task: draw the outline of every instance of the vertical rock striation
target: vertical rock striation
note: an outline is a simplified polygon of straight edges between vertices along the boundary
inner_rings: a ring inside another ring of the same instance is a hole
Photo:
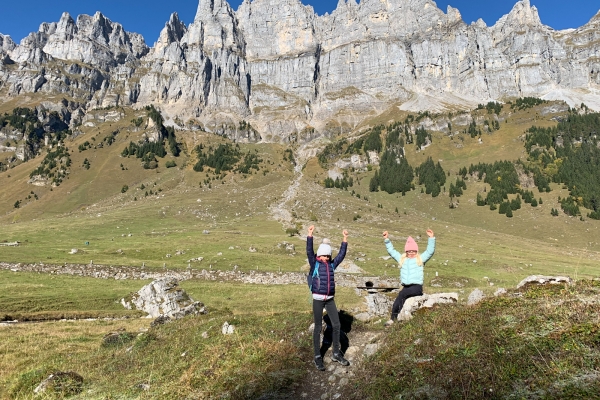
[[[519,0],[510,12],[490,27],[482,20],[466,25],[457,9],[450,7],[444,13],[430,0],[340,0],[332,13],[319,16],[298,0],[245,0],[235,12],[225,0],[200,0],[194,21],[187,26],[173,13],[150,50],[139,35],[128,32],[99,13],[93,16],[81,15],[75,21],[65,12],[58,23],[43,24],[17,46],[6,36],[0,36],[0,95],[13,96],[31,92],[66,93],[87,103],[87,109],[112,105],[157,105],[170,116],[186,120],[193,119],[207,130],[239,140],[309,140],[317,136],[344,133],[368,118],[393,107],[413,111],[471,107],[483,102],[527,96],[566,100],[570,105],[584,103],[600,111],[600,13],[579,29],[556,31],[541,22],[537,9],[527,0]],[[241,120],[249,122],[261,135],[249,135],[236,127]]]

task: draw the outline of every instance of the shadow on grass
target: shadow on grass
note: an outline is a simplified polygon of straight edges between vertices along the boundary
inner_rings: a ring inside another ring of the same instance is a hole
[[[351,332],[353,321],[354,323],[354,317],[350,314],[343,310],[340,310],[338,313],[340,320],[341,327],[340,332],[340,349],[343,355],[349,347],[349,340],[347,334]],[[333,328],[329,316],[326,314],[323,318],[326,327],[324,333],[323,341],[320,349],[320,353],[323,358],[327,351],[332,345],[332,340]]]

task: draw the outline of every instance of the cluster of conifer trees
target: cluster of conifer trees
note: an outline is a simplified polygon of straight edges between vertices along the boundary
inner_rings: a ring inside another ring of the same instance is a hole
[[[326,189],[327,188],[337,188],[347,190],[348,187],[352,187],[353,185],[353,178],[348,176],[347,174],[344,174],[341,180],[339,177],[334,180],[334,179],[329,177],[325,179],[324,184]]]
[[[529,155],[529,161],[536,166],[536,184],[540,189],[549,190],[548,182],[564,183],[570,191],[570,198],[561,199],[561,207],[564,212],[570,215],[580,215],[579,205],[592,210],[587,216],[594,219],[600,219],[600,113],[595,113],[580,115],[573,112],[555,127],[548,128],[534,127],[527,130],[525,147]]]
[[[162,158],[166,156],[167,152],[163,140],[156,142],[145,142],[138,144],[132,142],[120,153],[124,157],[134,156],[141,159],[143,168],[148,169],[154,169],[158,167],[157,156]],[[176,139],[175,131],[173,127],[165,127],[163,118],[161,114],[153,105],[145,106],[148,117],[153,120],[162,137],[166,138],[171,152],[174,157],[178,157],[181,151]],[[114,137],[119,131],[115,131],[103,140],[109,145],[114,141]],[[139,127],[138,120],[133,120],[134,124]]]
[[[30,178],[36,176],[40,176],[51,179],[51,183],[55,186],[59,186],[70,171],[68,169],[71,165],[71,160],[68,148],[62,144],[62,146],[58,146],[48,152],[38,167],[30,173]]]
[[[194,171],[203,172],[205,167],[209,167],[215,169],[215,174],[219,174],[223,171],[228,171],[232,170],[239,160],[241,156],[241,154],[238,143],[235,147],[228,143],[220,144],[214,150],[212,146],[208,147],[207,152],[204,152],[204,146],[201,144],[195,147],[195,151],[198,157],[198,162],[193,166]]]

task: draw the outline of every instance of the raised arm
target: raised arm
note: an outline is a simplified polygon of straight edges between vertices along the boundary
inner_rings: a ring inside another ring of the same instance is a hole
[[[341,244],[340,249],[337,255],[334,259],[332,263],[334,267],[335,270],[344,259],[346,254],[347,248],[347,240],[348,234],[347,230],[343,230],[343,239]]]
[[[312,270],[314,267],[316,261],[316,257],[314,252],[313,243],[313,239],[314,225],[311,225],[308,229],[307,239],[306,244],[306,251],[309,264]]]
[[[430,228],[426,231],[428,238],[428,242],[426,251],[421,254],[421,259],[425,262],[431,258],[434,253],[435,249],[435,237],[433,232]]]
[[[398,262],[399,262],[401,258],[401,254],[396,250],[394,248],[389,238],[389,235],[387,231],[383,232],[384,241],[388,254]]]

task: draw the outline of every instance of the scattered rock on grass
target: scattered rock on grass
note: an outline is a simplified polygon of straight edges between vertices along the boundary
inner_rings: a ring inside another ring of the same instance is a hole
[[[227,322],[225,322],[222,327],[222,334],[225,335],[229,335],[233,334],[235,330],[235,326],[233,325],[231,325]]]
[[[121,345],[129,342],[135,338],[134,334],[124,331],[118,331],[116,332],[111,332],[107,334],[103,337],[102,344],[104,347]]]
[[[474,305],[480,302],[485,298],[485,294],[480,289],[476,288],[476,289],[472,291],[468,298],[467,305]]]
[[[71,396],[80,393],[82,390],[84,378],[80,375],[72,371],[66,372],[56,372],[51,374],[38,385],[34,390],[34,394],[47,393],[53,393],[65,396]]]

